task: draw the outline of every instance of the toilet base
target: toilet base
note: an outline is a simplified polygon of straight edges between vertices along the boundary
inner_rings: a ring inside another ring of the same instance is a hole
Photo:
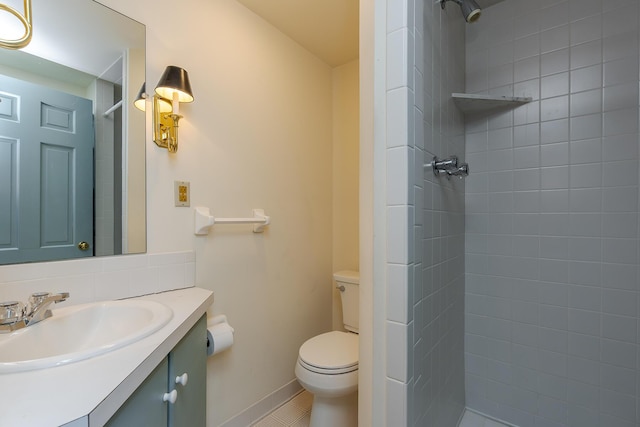
[[[313,395],[313,402],[309,427],[358,427],[358,391],[346,396],[337,397],[324,397]]]

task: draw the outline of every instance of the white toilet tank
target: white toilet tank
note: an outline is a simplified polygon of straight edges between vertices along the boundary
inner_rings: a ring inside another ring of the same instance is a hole
[[[340,271],[333,274],[333,276],[336,283],[336,287],[340,290],[340,294],[342,303],[343,321],[344,327],[349,331],[357,333],[359,332],[359,272],[351,271]]]

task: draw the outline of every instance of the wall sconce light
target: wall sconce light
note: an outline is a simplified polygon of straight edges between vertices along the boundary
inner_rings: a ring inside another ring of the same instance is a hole
[[[143,82],[143,83],[134,102],[134,106],[141,111],[145,112],[146,110],[146,101],[147,97],[146,90],[146,82]]]
[[[194,100],[187,71],[177,66],[168,66],[161,77],[155,89],[155,94],[153,98],[154,108],[153,115],[154,141],[159,147],[167,148],[169,152],[175,153],[178,148],[178,122],[183,116],[179,114],[179,106],[180,102],[188,103]]]
[[[0,38],[0,47],[11,49],[19,49],[25,47],[30,43],[32,36],[31,0],[24,0],[24,15],[12,7],[4,3],[0,3],[0,11],[5,11],[16,17],[24,27],[25,32],[20,38],[12,39],[4,39]]]
[[[179,106],[180,102],[191,102],[194,100],[187,71],[179,67],[173,66],[168,66],[159,81],[152,99],[153,103],[153,140],[159,147],[166,148],[173,153],[177,152],[178,146],[178,122],[183,116],[179,114]],[[133,104],[140,110],[145,111],[147,95],[146,92],[146,83],[143,84]]]

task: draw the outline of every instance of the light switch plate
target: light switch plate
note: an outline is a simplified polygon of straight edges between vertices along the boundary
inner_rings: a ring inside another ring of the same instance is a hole
[[[190,207],[190,183],[186,181],[174,181],[174,191],[175,207]]]

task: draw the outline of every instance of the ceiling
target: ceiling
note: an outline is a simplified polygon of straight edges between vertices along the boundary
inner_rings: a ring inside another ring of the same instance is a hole
[[[358,38],[359,26],[359,0],[237,0],[242,4],[267,21],[332,67],[338,66],[357,58],[359,54]],[[476,0],[481,8],[486,8],[505,0]],[[434,1],[432,0],[417,0],[421,1]]]
[[[358,38],[359,28],[359,0],[237,0],[267,21],[332,67],[339,66],[357,58],[359,54]]]
[[[95,76],[100,76],[120,58],[124,48],[145,48],[145,26],[95,1],[77,0],[33,0],[32,9],[38,12],[34,20],[34,28],[32,40],[25,48],[18,50],[0,49],[0,63],[9,64],[13,67],[24,66],[26,70],[47,66],[47,73],[52,72],[49,67],[56,63]],[[17,24],[20,35],[25,31],[17,19],[6,13],[0,13],[0,28],[12,26]],[[62,80],[69,71],[61,68],[59,74]],[[48,19],[36,20],[40,16]],[[72,79],[78,76],[67,76]],[[18,6],[19,11],[24,10]]]

